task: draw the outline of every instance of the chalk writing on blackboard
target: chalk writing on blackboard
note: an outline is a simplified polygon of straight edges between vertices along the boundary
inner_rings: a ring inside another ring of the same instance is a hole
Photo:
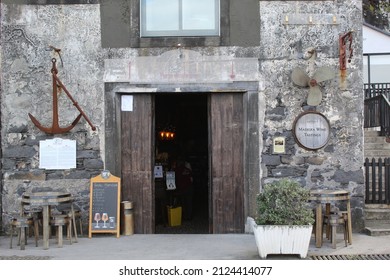
[[[118,187],[116,183],[94,183],[94,186],[92,196],[92,213],[94,221],[93,226],[94,230],[104,230],[108,228],[116,228],[116,222],[118,218],[116,208],[118,204],[117,197],[118,197],[117,190],[118,192]],[[112,221],[108,224],[109,219]]]
[[[120,178],[111,175],[109,178],[105,179],[100,175],[91,179],[90,192],[90,207],[89,230],[89,236],[90,238],[92,233],[116,233],[119,238],[120,219],[119,212],[120,202],[119,204],[120,196]]]

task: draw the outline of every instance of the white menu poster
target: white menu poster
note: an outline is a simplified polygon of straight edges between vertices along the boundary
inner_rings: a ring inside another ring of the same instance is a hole
[[[76,168],[76,141],[58,138],[53,138],[55,139],[41,140],[39,146],[39,168],[56,170],[54,169],[67,169]]]

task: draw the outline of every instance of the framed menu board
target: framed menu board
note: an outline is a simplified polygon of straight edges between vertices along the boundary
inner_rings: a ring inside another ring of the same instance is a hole
[[[102,174],[91,179],[90,184],[90,200],[89,223],[89,238],[91,238],[93,233],[113,233],[120,237],[120,193],[121,187],[120,178],[112,175],[107,171],[103,171]]]

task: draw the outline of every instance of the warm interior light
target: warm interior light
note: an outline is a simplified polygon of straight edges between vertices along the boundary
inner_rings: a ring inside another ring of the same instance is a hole
[[[174,128],[168,127],[169,128],[165,128],[159,132],[160,141],[161,140],[174,140],[175,136]]]

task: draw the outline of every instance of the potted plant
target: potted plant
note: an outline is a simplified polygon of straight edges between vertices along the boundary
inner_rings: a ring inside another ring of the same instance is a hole
[[[261,258],[266,258],[268,254],[298,254],[302,258],[306,257],[310,241],[314,219],[314,213],[308,206],[308,202],[310,195],[309,190],[301,186],[298,182],[287,179],[282,179],[265,185],[262,192],[257,196],[257,218],[250,220],[257,244],[259,254]]]

